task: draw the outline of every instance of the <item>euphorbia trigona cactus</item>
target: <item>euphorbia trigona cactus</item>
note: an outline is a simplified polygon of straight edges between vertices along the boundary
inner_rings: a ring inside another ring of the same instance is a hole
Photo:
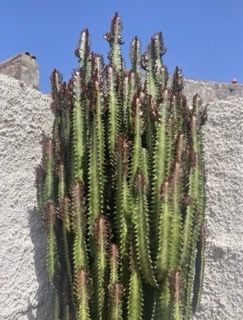
[[[186,98],[182,93],[183,83],[180,69],[176,68],[171,85],[168,84],[168,72],[162,60],[165,51],[162,34],[158,33],[153,36],[144,54],[140,54],[140,42],[136,36],[131,44],[131,71],[125,71],[120,49],[122,42],[120,17],[116,13],[112,20],[110,32],[104,35],[110,46],[109,63],[105,65],[102,57],[90,51],[88,30],[84,30],[81,34],[79,46],[76,51],[80,64],[69,83],[62,82],[61,75],[55,69],[51,75],[53,104],[52,109],[55,116],[52,137],[43,139],[43,160],[37,171],[38,201],[47,229],[47,264],[49,276],[54,288],[54,307],[52,319],[72,319],[83,320],[94,319],[127,320],[148,319],[190,319],[197,305],[201,290],[204,240],[204,177],[202,161],[202,147],[201,128],[204,118],[199,97],[195,95],[192,108],[188,108]]]

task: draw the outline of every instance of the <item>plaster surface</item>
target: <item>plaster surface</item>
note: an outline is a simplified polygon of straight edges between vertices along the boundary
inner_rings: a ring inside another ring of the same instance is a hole
[[[204,139],[204,155],[207,181],[206,186],[206,251],[204,287],[200,307],[194,319],[199,320],[243,320],[243,314],[243,201],[243,163],[242,159],[243,153],[242,141],[243,123],[243,85],[232,86],[228,84],[191,80],[187,80],[185,86],[185,92],[189,98],[196,92],[203,96],[204,103],[208,105],[208,119],[203,129]]]
[[[50,98],[27,86],[22,82],[0,74],[0,203],[0,320],[48,320],[49,304],[50,298],[48,294],[49,290],[45,266],[44,237],[44,232],[41,219],[36,209],[35,172],[35,168],[41,158],[41,148],[40,143],[42,130],[49,132],[52,124],[52,115],[50,111]]]
[[[42,130],[49,134],[53,119],[50,107],[51,98],[27,86],[22,82],[0,74],[0,179],[1,183],[0,192],[0,320],[50,320],[50,288],[48,284],[45,266],[45,232],[36,208],[35,169],[41,158],[41,148],[40,143]],[[204,97],[204,102],[208,104],[208,120],[204,128],[205,162],[207,177],[206,193],[207,197],[206,219],[207,225],[207,235],[205,281],[200,309],[194,320],[243,320],[243,312],[243,191],[242,134],[243,86],[193,80],[187,80],[185,84],[185,91],[191,100],[192,94],[197,92]]]

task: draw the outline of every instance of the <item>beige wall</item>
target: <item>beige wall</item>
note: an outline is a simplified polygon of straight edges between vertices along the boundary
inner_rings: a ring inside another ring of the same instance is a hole
[[[35,167],[41,160],[41,148],[39,143],[42,130],[49,133],[52,123],[52,115],[49,107],[50,98],[24,85],[16,80],[0,74],[0,106],[1,110],[0,125],[0,236],[0,320],[49,320],[49,289],[45,267],[44,232],[41,221],[36,209]],[[198,92],[204,96],[205,103],[209,101],[208,112],[208,121],[204,128],[205,160],[207,175],[207,207],[206,211],[207,229],[207,240],[205,285],[200,310],[195,319],[200,320],[243,320],[243,222],[242,201],[243,197],[242,186],[243,171],[242,164],[242,147],[240,143],[242,128],[243,86],[237,86],[199,81],[187,80],[185,90],[190,97],[192,92]]]

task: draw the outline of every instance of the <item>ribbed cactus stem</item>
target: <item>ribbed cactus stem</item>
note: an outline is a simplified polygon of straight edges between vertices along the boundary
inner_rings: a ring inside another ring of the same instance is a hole
[[[139,273],[139,272],[134,259],[134,253],[135,252],[131,251],[130,256],[131,257],[130,266],[131,270],[129,282],[129,291],[128,304],[128,308],[127,319],[130,320],[142,320],[143,308],[143,295],[141,279]]]
[[[79,63],[80,69],[85,68],[88,56],[89,56],[90,49],[89,48],[89,34],[88,29],[84,29],[80,34],[80,37],[77,49],[76,49],[75,53],[79,60]]]
[[[117,189],[116,190],[116,218],[117,228],[119,236],[119,243],[120,251],[122,260],[126,254],[128,242],[128,217],[130,210],[129,188],[128,183],[128,164],[129,148],[129,144],[126,136],[121,135],[117,137],[116,150],[116,156],[115,177]]]
[[[128,99],[127,104],[128,102],[127,119],[128,124],[127,128],[127,132],[130,133],[132,130],[132,109],[131,107],[133,103],[135,94],[137,94],[138,86],[138,79],[137,74],[131,71],[128,76],[129,89],[128,90]]]
[[[55,69],[51,74],[52,95],[53,101],[51,105],[54,118],[51,138],[44,136],[42,143],[42,162],[36,169],[37,198],[39,211],[43,214],[47,236],[47,269],[50,281],[54,289],[53,312],[49,319],[78,320],[190,320],[198,305],[202,289],[205,239],[204,220],[205,201],[202,127],[206,117],[200,97],[195,95],[192,109],[188,107],[186,98],[183,94],[183,79],[181,69],[176,66],[171,85],[168,79],[168,72],[162,58],[166,51],[162,33],[155,33],[145,51],[141,55],[141,44],[137,36],[132,40],[130,50],[131,67],[126,71],[121,53],[122,37],[121,17],[116,13],[112,19],[110,32],[106,33],[105,37],[109,44],[109,63],[105,64],[103,57],[91,51],[88,29],[81,31],[79,43],[75,53],[78,58],[78,69],[74,71],[69,83],[64,82],[61,74]]]
[[[146,73],[145,87],[146,93],[156,99],[158,94],[158,89],[159,91],[157,79],[155,72],[156,55],[155,54],[155,46],[154,37],[152,37],[150,42],[144,55],[142,55],[141,62],[143,68],[145,69]]]
[[[150,245],[148,235],[149,235],[148,216],[147,191],[147,188],[144,171],[139,171],[136,175],[134,179],[134,187],[133,210],[133,214],[134,218],[133,218],[135,230],[136,245],[136,249],[137,256],[141,270],[143,276],[146,282],[153,286],[156,286],[156,282],[153,271],[151,258],[150,253]]]
[[[123,44],[121,32],[122,32],[122,29],[121,20],[117,12],[115,14],[112,19],[111,26],[111,31],[105,34],[105,39],[109,42],[110,46],[109,59],[112,66],[117,72],[121,72],[123,68],[123,61],[121,53],[120,45]]]
[[[109,311],[109,319],[112,320],[122,320],[122,294],[123,289],[121,284],[119,281],[119,255],[117,246],[114,244],[111,245],[110,260],[110,269],[109,290],[109,300],[110,304]]]
[[[175,162],[174,168],[171,188],[172,186],[172,219],[171,224],[170,247],[170,267],[173,268],[177,267],[180,260],[180,254],[179,256],[180,251],[181,241],[181,220],[180,205],[182,196],[181,193],[181,178],[182,180],[181,173],[181,166],[179,162]]]
[[[37,202],[39,210],[42,211],[43,205],[43,197],[44,179],[44,169],[43,164],[39,164],[36,169],[36,183],[35,183],[37,190]]]
[[[88,279],[87,272],[82,266],[78,271],[77,275],[76,288],[78,300],[78,320],[90,320],[89,299]]]
[[[54,180],[54,171],[53,173],[54,167],[54,156],[53,143],[52,139],[48,138],[44,138],[43,142],[43,155],[44,175],[43,196],[43,204],[47,202],[49,200],[54,200],[54,184],[53,186]]]
[[[152,47],[152,52],[154,63],[153,72],[154,70],[156,80],[159,85],[164,89],[167,87],[168,76],[168,72],[166,67],[163,63],[162,56],[166,53],[166,49],[164,46],[164,40],[161,32],[157,32],[152,39],[151,43]]]
[[[133,114],[132,116],[134,136],[134,141],[132,154],[131,167],[131,181],[133,181],[138,170],[140,165],[140,155],[142,148],[142,143],[141,138],[142,132],[142,128],[143,122],[142,124],[141,109],[141,99],[142,99],[141,95],[139,95],[134,97],[133,106],[133,111],[132,109]]]
[[[76,182],[72,187],[71,191],[72,211],[72,227],[74,235],[73,251],[74,271],[74,278],[76,278],[81,267],[87,268],[87,255],[85,241],[85,222],[84,218],[85,208],[84,189],[83,183]]]
[[[107,70],[108,88],[108,101],[109,123],[109,144],[110,152],[111,156],[114,153],[115,149],[116,138],[119,132],[120,118],[120,107],[118,103],[118,96],[116,90],[116,82],[114,70],[112,66],[109,66]]]
[[[145,109],[144,110],[145,125],[146,139],[146,147],[148,152],[148,156],[149,166],[152,166],[154,142],[156,133],[156,123],[158,120],[158,106],[155,99],[151,96],[148,96],[147,99],[146,103],[147,105]],[[150,175],[151,177],[152,175],[152,171]]]
[[[105,216],[99,215],[95,222],[95,233],[94,237],[95,243],[95,249],[96,255],[94,259],[94,274],[95,278],[94,289],[94,297],[95,315],[97,319],[102,319],[103,317],[105,298],[105,293],[107,261],[107,249],[108,237],[107,222]]]
[[[57,172],[58,180],[58,192],[57,190],[58,197],[58,201],[60,204],[65,195],[66,191],[65,175],[64,168],[64,164],[61,162],[60,162],[57,169],[58,173]]]
[[[197,252],[195,264],[195,275],[193,291],[192,310],[193,314],[197,311],[202,293],[203,280],[204,276],[204,267],[205,263],[204,259],[205,241],[205,225],[203,224],[200,231],[199,239],[197,243]]]
[[[166,166],[165,170],[166,174],[166,176],[169,176],[172,168],[172,163],[174,155],[175,150],[172,149],[175,147],[174,138],[175,140],[174,134],[175,136],[174,127],[174,119],[171,117],[169,117],[167,121],[167,144],[166,149],[167,157],[165,166]]]
[[[129,103],[129,77],[128,73],[125,73],[123,77],[122,96],[122,123],[121,125],[123,133],[124,131],[127,132],[129,127],[129,116],[130,118],[129,110],[130,112]]]
[[[168,91],[166,90],[163,94],[163,103],[159,106],[160,120],[157,126],[153,158],[153,179],[152,183],[153,193],[153,201],[154,219],[155,231],[156,229],[155,238],[158,234],[159,218],[161,206],[160,193],[160,187],[164,180],[166,176],[166,170],[168,137],[167,134],[167,121],[169,109]]]
[[[89,225],[90,233],[93,234],[95,221],[99,214],[103,213],[103,207],[104,199],[103,200],[104,185],[104,130],[102,114],[102,108],[103,108],[99,82],[95,79],[94,88],[94,96],[95,96],[92,115],[90,136],[89,165],[88,177],[89,183],[89,218],[90,220]]]
[[[140,68],[141,50],[141,44],[137,36],[132,40],[131,44],[130,53],[130,57],[132,66],[131,70],[136,73],[137,72],[138,72]]]
[[[73,176],[78,180],[82,180],[83,178],[83,168],[84,146],[84,126],[83,107],[81,101],[81,94],[80,85],[81,81],[80,77],[80,73],[81,72],[77,71],[74,73],[73,82],[73,93],[74,91],[73,100],[73,135],[72,139],[73,143],[74,170],[74,172]]]
[[[49,278],[52,283],[53,283],[57,265],[57,241],[55,232],[56,214],[56,210],[53,201],[49,201],[45,203],[44,210],[44,217],[47,228],[47,269]]]
[[[68,289],[70,293],[70,302],[68,298],[68,302],[74,309],[75,307],[74,294],[74,290],[75,288],[72,273],[72,268],[70,258],[71,253],[69,245],[69,239],[71,230],[70,215],[70,205],[69,201],[67,197],[66,197],[61,200],[61,201],[59,205],[59,211],[60,217],[62,221],[62,232],[63,248],[62,246],[64,260],[65,262],[64,269],[66,272],[67,279],[68,285]]]
[[[180,298],[181,284],[181,275],[179,271],[175,269],[171,271],[170,277],[172,297],[172,319],[175,320],[182,320],[183,318],[181,312],[181,302]]]
[[[111,285],[119,280],[119,254],[117,246],[114,244],[111,245],[110,254],[110,285]]]
[[[169,265],[170,243],[171,217],[170,194],[169,186],[169,182],[166,180],[161,187],[162,198],[161,203],[161,208],[159,226],[159,242],[157,255],[156,266],[156,272],[158,280],[164,279],[167,273]]]
[[[191,246],[193,240],[192,236],[193,230],[193,223],[195,212],[194,207],[195,209],[195,207],[194,201],[192,197],[193,195],[192,188],[193,182],[192,184],[193,178],[193,172],[190,173],[189,182],[189,195],[186,200],[187,201],[186,212],[186,216],[184,225],[182,245],[181,264],[183,265],[188,262],[187,261],[190,252]]]

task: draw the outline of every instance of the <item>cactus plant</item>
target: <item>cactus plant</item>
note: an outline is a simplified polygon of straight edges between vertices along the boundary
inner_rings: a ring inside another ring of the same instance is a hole
[[[52,137],[43,137],[43,159],[37,170],[37,189],[39,209],[43,214],[47,232],[47,267],[50,281],[53,287],[53,310],[52,319],[101,320],[106,318],[111,320],[170,319],[190,319],[198,304],[202,285],[204,236],[204,208],[205,204],[202,136],[201,129],[205,119],[201,99],[195,95],[191,109],[183,93],[183,81],[181,70],[177,67],[170,85],[167,69],[162,59],[166,51],[161,32],[153,36],[144,54],[140,52],[140,42],[136,36],[131,44],[131,69],[126,72],[121,52],[122,39],[121,32],[121,20],[116,12],[111,23],[111,30],[104,35],[110,46],[107,66],[101,56],[90,51],[90,42],[88,30],[82,31],[76,54],[79,60],[79,66],[68,83],[63,82],[61,74],[55,69],[51,75],[54,120]]]

